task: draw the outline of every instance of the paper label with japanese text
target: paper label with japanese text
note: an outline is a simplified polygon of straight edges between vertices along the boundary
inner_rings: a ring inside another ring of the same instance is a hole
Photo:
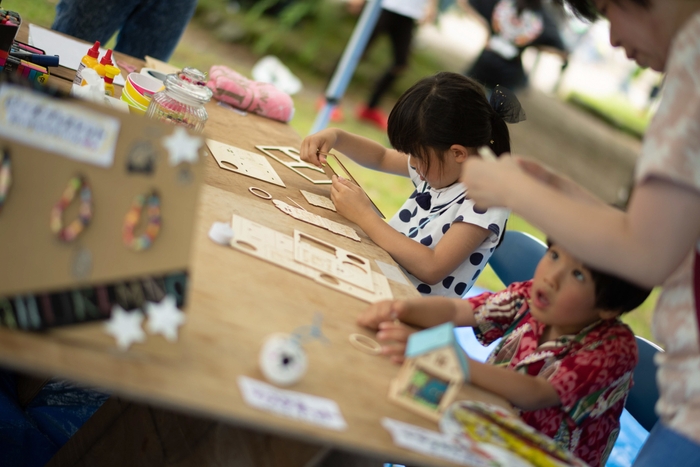
[[[119,119],[68,101],[54,98],[16,86],[7,85],[0,88],[0,136],[73,159],[103,167],[110,167],[113,163],[120,126]]]
[[[285,417],[290,418],[336,430],[343,430],[347,428],[347,424],[342,415],[336,401],[289,390],[284,390],[260,381],[244,376],[239,376],[238,381],[239,387],[246,403],[253,407]]]
[[[471,451],[456,441],[449,435],[433,431],[385,417],[382,421],[382,425],[391,435],[394,443],[398,446],[418,453],[443,459],[462,465],[467,465],[471,467],[488,467],[492,465],[483,457]]]

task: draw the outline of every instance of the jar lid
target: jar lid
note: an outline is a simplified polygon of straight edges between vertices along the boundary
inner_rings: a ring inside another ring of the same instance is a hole
[[[211,90],[206,85],[206,74],[194,68],[186,68],[176,74],[170,74],[166,76],[165,83],[166,89],[171,92],[177,97],[189,101],[193,101],[199,104],[206,104],[211,98],[213,94]]]

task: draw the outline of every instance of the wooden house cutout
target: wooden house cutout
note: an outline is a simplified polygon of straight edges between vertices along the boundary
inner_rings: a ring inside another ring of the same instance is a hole
[[[446,323],[413,334],[409,337],[405,353],[405,360],[397,376],[390,384],[389,399],[394,402],[418,414],[438,422],[443,412],[455,399],[464,381],[468,379],[469,369],[466,355],[455,338],[453,323]]]

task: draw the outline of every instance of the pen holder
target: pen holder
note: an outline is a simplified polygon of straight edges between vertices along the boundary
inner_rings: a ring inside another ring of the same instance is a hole
[[[9,52],[13,42],[21,24],[21,16],[17,13],[0,8],[0,51]]]
[[[14,74],[21,76],[31,81],[37,82],[44,85],[48,79],[48,70],[41,66],[26,62],[16,57],[10,55],[13,42],[21,24],[21,18],[19,14],[15,12],[4,10],[0,8],[0,72]]]

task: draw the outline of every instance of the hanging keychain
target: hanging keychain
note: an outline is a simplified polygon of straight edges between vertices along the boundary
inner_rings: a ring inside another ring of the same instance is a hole
[[[86,178],[80,175],[76,175],[70,179],[66,188],[63,193],[61,198],[54,206],[51,212],[50,223],[50,227],[53,233],[61,240],[65,242],[71,242],[77,238],[89,224],[92,218],[93,213],[92,206],[92,192]],[[67,227],[63,228],[63,213],[75,198],[79,191],[80,201],[78,217],[71,222]]]
[[[125,245],[135,251],[141,251],[149,248],[158,236],[161,226],[161,219],[160,198],[155,190],[147,195],[137,195],[134,200],[130,209],[125,217],[122,232],[123,241]],[[139,236],[134,236],[134,230],[139,221],[145,204],[147,207],[147,225],[144,233]]]
[[[12,184],[11,161],[9,151],[5,148],[3,151],[2,160],[0,163],[0,212],[1,212],[9,191]]]

